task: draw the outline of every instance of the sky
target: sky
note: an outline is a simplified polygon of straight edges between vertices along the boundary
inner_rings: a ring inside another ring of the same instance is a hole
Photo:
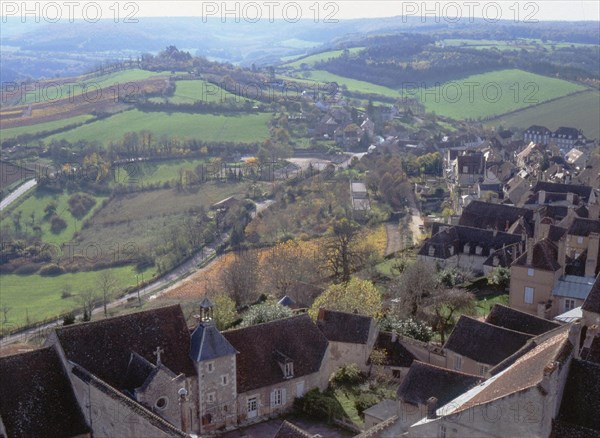
[[[325,1],[309,0],[291,1],[283,0],[231,1],[177,0],[173,1],[155,0],[127,1],[107,0],[86,1],[88,0],[22,1],[0,0],[0,16],[18,16],[26,10],[33,11],[43,17],[60,16],[62,20],[70,16],[82,18],[83,10],[87,10],[87,15],[113,18],[118,9],[120,19],[126,16],[139,18],[146,17],[199,17],[203,16],[224,17],[230,21],[235,19],[248,21],[278,19],[285,18],[293,21],[298,18],[316,20],[328,19],[332,20],[400,16],[428,16],[431,20],[442,17],[449,17],[462,23],[472,18],[504,19],[513,21],[578,20],[600,20],[600,1],[593,0],[556,1],[552,0],[534,1],[486,1],[467,0],[451,1],[403,1],[395,0],[377,1],[351,0]]]

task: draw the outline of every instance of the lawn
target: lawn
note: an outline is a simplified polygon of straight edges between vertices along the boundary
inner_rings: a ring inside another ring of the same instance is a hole
[[[489,314],[492,307],[496,304],[503,304],[508,306],[509,296],[508,294],[500,294],[496,295],[493,295],[476,300],[475,309],[476,316],[481,317],[485,317]]]
[[[127,184],[133,184],[141,186],[152,184],[168,182],[178,178],[180,170],[195,170],[197,166],[206,165],[206,160],[202,159],[185,159],[181,160],[153,161],[137,163],[130,163],[126,165],[127,171],[122,168],[115,169],[114,179],[110,182],[114,185],[118,183]]]
[[[79,124],[84,122],[93,118],[93,115],[81,115],[79,116],[72,117],[54,121],[30,125],[11,128],[3,129],[0,132],[0,141],[3,141],[9,138],[15,137],[22,134],[30,134],[58,129],[70,125]]]
[[[311,74],[310,79],[316,81],[323,83],[328,83],[337,82],[339,86],[345,85],[349,91],[357,92],[367,94],[377,94],[389,97],[399,97],[400,95],[399,91],[388,87],[378,85],[333,74],[323,70],[314,70],[310,72]]]
[[[20,212],[21,216],[20,222],[23,229],[31,231],[32,220],[34,225],[40,225],[42,232],[41,238],[43,242],[47,243],[59,248],[66,243],[72,242],[74,233],[80,231],[82,225],[84,221],[92,216],[94,212],[100,209],[102,202],[107,197],[101,197],[87,194],[96,200],[96,204],[83,218],[79,219],[73,216],[69,210],[68,200],[72,195],[72,193],[54,193],[41,189],[37,189],[7,215],[5,212],[0,213],[0,227],[13,226],[13,222],[12,218]],[[50,220],[43,220],[45,207],[52,202],[57,203],[56,214],[67,223],[67,227],[57,234],[52,233],[50,229]]]
[[[173,96],[166,99],[173,104],[190,104],[197,101],[219,103],[229,100],[234,100],[238,102],[244,102],[247,100],[257,102],[252,99],[245,98],[253,95],[258,92],[253,88],[243,88],[240,90],[227,90],[207,81],[199,80],[184,80],[175,82],[176,88]],[[164,98],[152,98],[152,102],[163,102]]]
[[[259,142],[265,140],[269,134],[267,123],[272,116],[266,113],[231,116],[202,114],[151,112],[146,113],[138,110],[129,110],[107,118],[58,134],[46,138],[46,142],[63,139],[73,143],[80,140],[97,141],[106,144],[112,141],[118,141],[122,139],[124,134],[128,132],[150,131],[156,136],[168,135],[180,138],[193,138],[206,141],[225,142]]]
[[[583,86],[563,80],[543,76],[515,69],[490,72],[471,76],[441,84],[434,84],[422,83],[420,87],[406,94],[419,98],[424,105],[427,111],[460,120],[497,116],[580,91],[585,90]]]
[[[503,116],[488,122],[488,126],[496,126],[513,127],[525,129],[532,125],[543,125],[554,131],[561,126],[571,126],[582,130],[587,139],[600,138],[600,91],[587,91],[582,93],[568,96],[511,114]]]
[[[77,300],[76,295],[86,290],[97,289],[98,279],[101,271],[91,272],[80,272],[72,274],[65,274],[53,277],[43,277],[39,275],[31,275],[23,276],[12,274],[0,276],[0,306],[7,305],[10,309],[8,315],[8,323],[3,326],[9,328],[13,325],[22,325],[29,321],[34,322],[57,316],[64,313],[81,307]],[[136,268],[129,266],[110,269],[118,283],[117,290],[121,290],[127,287],[137,285]],[[69,298],[61,298],[62,291],[66,286],[70,286],[73,296]],[[150,279],[154,274],[154,268],[144,272],[144,280]]]

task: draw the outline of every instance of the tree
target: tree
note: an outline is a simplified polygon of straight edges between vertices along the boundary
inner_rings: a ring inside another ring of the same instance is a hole
[[[422,305],[424,299],[435,290],[439,287],[439,283],[434,265],[423,261],[418,261],[407,266],[402,273],[393,282],[390,289],[397,301],[395,312],[400,316],[407,316],[416,317],[418,312]]]
[[[347,284],[334,284],[328,287],[315,301],[309,310],[309,315],[315,319],[318,314],[319,308],[323,308],[351,313],[355,312],[364,315],[375,317],[381,313],[381,295],[371,281],[356,278],[352,278]]]
[[[491,271],[488,276],[488,283],[492,285],[496,285],[500,287],[505,288],[509,286],[510,282],[510,268],[502,267],[503,266],[498,266]]]
[[[431,321],[431,325],[440,336],[440,343],[445,344],[445,335],[455,323],[455,319],[461,313],[470,313],[474,307],[474,295],[464,289],[452,288],[453,289],[442,288],[438,288],[427,298],[423,309],[425,317]]]
[[[425,323],[412,318],[400,319],[389,315],[381,320],[380,325],[381,330],[388,331],[394,331],[399,335],[404,336],[425,342],[429,342],[433,336],[433,329]]]
[[[94,307],[98,299],[98,294],[92,289],[87,289],[77,295],[77,299],[82,306],[83,312],[83,321],[90,321]]]
[[[113,273],[109,270],[104,270],[99,273],[98,279],[98,288],[102,294],[103,300],[104,315],[107,316],[107,307],[108,301],[112,295],[117,284],[117,280]]]
[[[349,281],[351,274],[357,270],[365,260],[366,254],[357,246],[357,236],[360,228],[358,224],[345,218],[334,222],[328,233],[329,235],[326,242],[324,250],[324,258],[325,265],[332,275],[335,282],[339,282],[344,283]]]
[[[237,320],[238,316],[236,309],[235,302],[227,295],[220,293],[211,297],[210,298],[214,305],[213,312],[213,319],[217,328],[222,331],[231,327],[233,323]]]
[[[3,322],[4,324],[8,323],[8,314],[12,308],[6,305],[3,305],[1,309],[3,316]]]
[[[233,259],[223,268],[219,277],[219,283],[221,290],[225,291],[235,302],[238,306],[246,304],[254,301],[258,295],[259,277],[259,261],[257,251],[242,251],[235,254]]]
[[[273,301],[268,301],[264,303],[255,305],[250,307],[243,317],[241,325],[242,327],[246,327],[293,316],[293,311],[289,308],[281,305]]]

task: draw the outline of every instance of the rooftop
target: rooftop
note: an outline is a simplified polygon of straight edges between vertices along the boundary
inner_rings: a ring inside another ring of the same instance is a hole
[[[319,329],[329,341],[349,343],[364,344],[368,342],[372,319],[373,318],[362,315],[324,309],[319,309],[319,312],[316,324]]]
[[[595,279],[592,277],[583,277],[571,275],[566,275],[557,281],[552,291],[552,296],[557,296],[571,298],[575,298],[581,300],[585,300],[589,294],[594,284]]]
[[[487,323],[500,327],[532,335],[538,335],[544,333],[560,326],[560,325],[551,321],[528,314],[501,304],[495,304],[486,319]]]

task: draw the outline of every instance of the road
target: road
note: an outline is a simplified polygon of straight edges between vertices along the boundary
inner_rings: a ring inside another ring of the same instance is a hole
[[[26,182],[20,186],[15,190],[3,199],[0,203],[0,211],[4,210],[7,207],[13,202],[26,192],[32,188],[36,186],[37,183],[35,179],[33,179]]]

